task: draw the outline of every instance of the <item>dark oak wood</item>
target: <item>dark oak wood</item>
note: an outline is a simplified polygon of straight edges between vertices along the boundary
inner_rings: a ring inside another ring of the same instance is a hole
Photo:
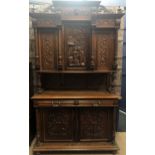
[[[117,151],[118,149],[118,148],[117,144],[114,144],[110,142],[97,142],[99,143],[93,142],[74,142],[74,143],[72,142],[68,143],[70,142],[65,142],[63,143],[43,143],[39,146],[35,146],[33,150],[35,151],[33,152],[38,152],[39,150],[40,154],[42,151],[43,153],[46,152],[46,153],[51,151],[52,150],[58,152],[67,151],[69,152],[74,151],[78,152],[76,151],[96,151],[98,152],[103,151],[101,152],[106,151]]]
[[[59,1],[53,1],[54,8],[50,14],[44,13],[34,13],[30,14],[33,19],[33,26],[35,29],[36,51],[36,72],[38,76],[38,82],[36,85],[38,88],[38,92],[32,98],[36,113],[37,141],[33,150],[35,154],[51,154],[55,152],[69,152],[73,151],[78,152],[84,152],[88,151],[92,153],[94,151],[108,153],[114,153],[119,149],[115,142],[116,111],[118,107],[118,101],[121,97],[112,92],[114,77],[116,70],[116,64],[117,32],[120,22],[120,18],[124,15],[120,13],[100,13],[98,8],[100,2],[96,1],[67,2]]]
[[[36,131],[35,122],[35,110],[33,106],[31,97],[34,95],[33,84],[33,76],[32,72],[33,74],[32,67],[32,63],[29,63],[29,98],[30,96],[29,103],[29,142],[30,146],[33,139],[35,136]]]
[[[36,94],[31,98],[35,100],[36,99],[62,99],[60,98],[65,99],[113,99],[118,100],[116,99],[120,99],[122,98],[118,95],[112,94],[108,92],[97,91],[93,91],[89,90],[91,91],[47,91],[43,92],[40,94]]]
[[[53,74],[95,74],[93,73],[98,74],[111,73],[114,71],[112,70],[107,70],[103,69],[105,70],[75,70],[74,72],[71,70],[55,70],[57,71],[51,70],[40,70],[36,72],[41,73],[48,74],[46,73]]]

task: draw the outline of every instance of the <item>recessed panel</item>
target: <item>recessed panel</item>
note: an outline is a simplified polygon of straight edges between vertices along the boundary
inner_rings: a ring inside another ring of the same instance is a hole
[[[113,112],[108,108],[81,108],[80,111],[80,141],[106,141],[110,140],[111,137],[110,136],[112,132],[112,119],[110,115],[110,112]],[[112,113],[111,114],[112,116]]]
[[[45,138],[43,138],[45,142],[56,141],[72,141],[73,139],[73,112],[71,108],[58,108],[54,107],[56,108],[52,108],[44,109],[43,112],[43,122],[42,122],[44,127],[43,136]]]
[[[88,23],[70,22],[68,23],[64,23],[64,27],[65,33],[64,32],[65,44],[65,63],[66,69],[86,69],[88,64],[88,60],[90,49],[90,36],[91,38],[90,31],[90,24]]]

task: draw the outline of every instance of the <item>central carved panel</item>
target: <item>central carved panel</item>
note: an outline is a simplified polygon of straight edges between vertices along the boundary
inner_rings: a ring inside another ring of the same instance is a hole
[[[66,67],[67,69],[76,68],[85,69],[87,66],[87,62],[88,54],[90,47],[90,26],[86,23],[81,24],[79,23],[68,23],[66,24],[65,25],[65,55]]]

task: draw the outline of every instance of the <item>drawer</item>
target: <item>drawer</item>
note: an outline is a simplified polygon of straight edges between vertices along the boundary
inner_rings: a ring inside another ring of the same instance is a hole
[[[82,106],[96,106],[94,107],[99,106],[108,106],[113,105],[114,101],[110,100],[79,100],[79,105]]]
[[[116,101],[117,100],[113,100],[97,99],[55,99],[51,100],[40,100],[34,101],[34,106],[37,107],[37,106],[44,107],[88,107],[86,106],[91,107],[89,106],[93,107],[102,106],[100,107],[113,106],[117,106]]]

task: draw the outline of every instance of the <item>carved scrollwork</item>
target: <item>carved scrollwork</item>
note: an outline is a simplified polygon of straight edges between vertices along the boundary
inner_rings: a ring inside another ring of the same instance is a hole
[[[100,33],[98,31],[97,38],[97,55],[98,63],[97,65],[99,69],[103,69],[108,68],[112,69],[112,67],[114,59],[112,56],[114,52],[114,39],[113,32],[112,32],[108,31],[110,32]]]
[[[100,27],[114,27],[115,26],[115,22],[112,20],[107,20],[99,19],[96,21],[96,25]]]
[[[61,116],[59,112],[59,114],[51,113],[53,112],[49,113],[48,120],[48,124],[47,133],[50,137],[51,136],[55,135],[56,137],[56,135],[61,133],[61,135],[65,136],[66,134],[66,132],[63,132],[67,129],[66,128],[65,124],[63,120],[60,116]],[[64,126],[60,128],[55,128],[55,126]],[[59,132],[55,132],[58,130],[61,130]]]
[[[46,134],[45,132],[46,138],[51,139],[59,139],[59,137],[66,139],[70,138],[72,137],[72,133],[70,133],[70,126],[72,122],[71,123],[72,119],[72,115],[71,111],[69,114],[68,110],[64,110],[60,109],[62,110],[54,110],[48,111],[46,119]]]
[[[98,44],[98,51],[99,55],[98,53],[99,62],[99,66],[105,66],[106,64],[107,54],[106,56],[107,48],[107,41],[105,37],[104,39],[104,37],[100,35],[98,39],[97,46]]]
[[[54,67],[54,56],[55,44],[55,40],[54,35],[50,35],[46,34],[48,35],[43,35],[42,42],[42,68],[46,70],[53,69]]]
[[[86,109],[82,111],[80,115],[81,119],[80,117],[81,126],[81,130],[80,131],[82,140],[83,139],[97,139],[104,138],[105,134],[105,127],[106,125],[104,121],[106,117],[107,113],[106,113],[103,111],[102,111],[95,109],[87,109],[86,111]]]

